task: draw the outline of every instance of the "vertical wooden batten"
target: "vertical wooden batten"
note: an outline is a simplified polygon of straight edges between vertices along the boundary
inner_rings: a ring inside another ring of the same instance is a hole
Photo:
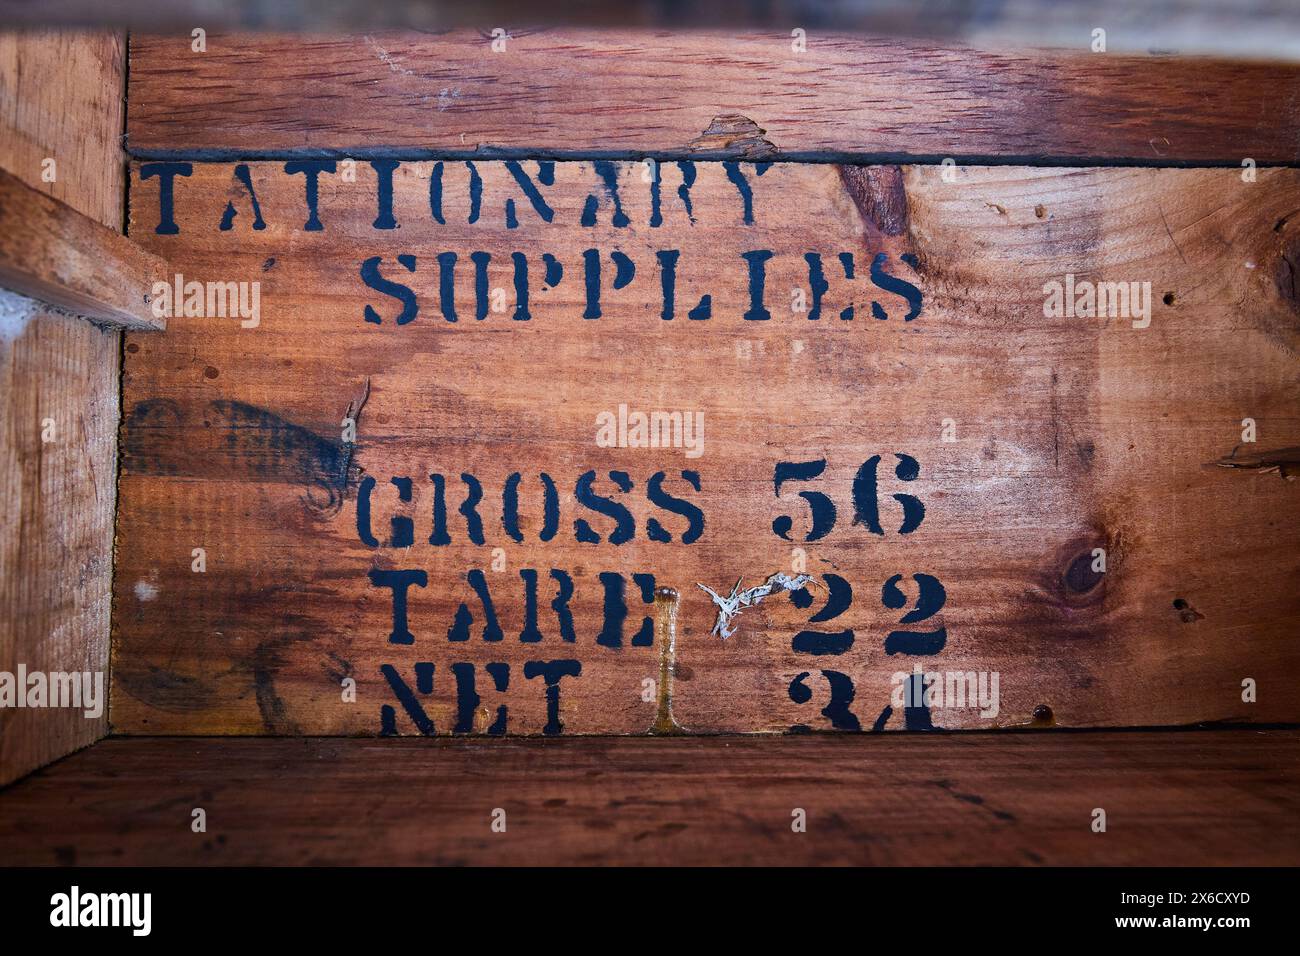
[[[0,609],[0,671],[102,672],[107,694],[117,425],[119,419],[120,333],[8,294],[5,320],[0,323]],[[124,37],[112,33],[0,35],[0,166],[26,184],[107,228],[120,232],[125,186],[120,144],[124,105]],[[17,708],[0,710],[0,786],[103,736],[108,726],[107,700],[96,717],[72,708]],[[46,160],[53,160],[53,181],[43,181]]]

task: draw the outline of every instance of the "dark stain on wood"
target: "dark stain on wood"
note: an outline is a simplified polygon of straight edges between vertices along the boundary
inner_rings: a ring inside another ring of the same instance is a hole
[[[1300,240],[1300,233],[1292,229],[1288,234],[1283,231],[1286,220],[1282,220],[1275,231],[1282,232],[1284,236],[1279,251],[1274,276],[1275,285],[1280,297],[1288,304],[1293,311],[1300,311]]]
[[[177,673],[172,670],[148,664],[137,666],[133,664],[125,666],[120,660],[116,662],[113,675],[114,686],[119,687],[133,697],[161,711],[179,714],[204,711],[211,706],[214,699],[215,689],[201,678]]]
[[[285,662],[282,652],[285,646],[295,643],[293,638],[280,638],[260,642],[256,649],[251,663],[257,703],[265,731],[274,735],[301,735],[302,729],[287,716],[284,702],[275,689],[275,675]]]
[[[352,446],[323,437],[272,412],[240,401],[214,400],[205,407],[202,423],[188,421],[179,403],[161,398],[138,402],[126,417],[123,427],[123,474],[198,478],[220,473],[226,480],[250,480],[300,484],[325,492],[328,500],[322,505],[310,494],[311,501],[323,510],[338,509],[346,488]],[[354,414],[364,405],[364,396]]]
[[[871,166],[839,165],[839,171],[841,180],[866,224],[885,236],[898,236],[907,232],[909,223],[908,200],[900,166]]]
[[[988,806],[984,798],[977,794],[963,792],[957,789],[955,784],[947,780],[938,780],[933,783],[942,790],[958,800],[986,809],[997,819],[1007,822],[1016,822],[1017,818],[1013,813]]]
[[[333,681],[340,684],[343,680],[354,676],[355,669],[351,661],[334,652],[330,652],[327,656],[329,661],[323,666],[324,673]]]
[[[1179,612],[1180,620],[1184,623],[1193,623],[1204,619],[1204,615],[1195,610],[1186,599],[1180,597],[1173,600],[1172,607]]]

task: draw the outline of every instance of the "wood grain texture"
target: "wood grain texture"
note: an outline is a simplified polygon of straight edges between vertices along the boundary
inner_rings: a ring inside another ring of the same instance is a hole
[[[82,320],[37,309],[0,342],[0,512],[6,516],[0,536],[0,671],[12,673],[20,663],[32,671],[108,671],[120,336]],[[123,110],[124,39],[118,35],[7,34],[0,39],[0,165],[11,174],[106,227],[121,228],[125,174],[119,147]],[[95,720],[69,709],[0,709],[0,784],[103,736],[108,712]],[[56,159],[57,181],[41,182],[42,158]],[[42,442],[43,420],[54,420],[54,441]]]
[[[501,163],[479,163],[481,219],[467,224],[469,170],[461,163],[444,168],[444,225],[430,218],[430,163],[404,163],[394,173],[394,230],[376,230],[376,172],[361,164],[352,184],[321,175],[319,231],[304,231],[304,179],[268,162],[249,166],[266,228],[258,231],[232,165],[200,164],[176,183],[178,235],[158,235],[158,178],[132,188],[132,234],[196,280],[261,281],[262,324],[178,316],[165,334],[127,339],[112,724],[125,733],[375,734],[392,706],[396,733],[419,733],[383,675],[387,664],[413,689],[419,664],[433,664],[432,689],[414,691],[437,733],[486,730],[505,703],[510,734],[554,730],[540,679],[525,676],[529,660],[578,659],[582,675],[562,681],[557,712],[565,733],[647,733],[664,711],[642,682],[660,676],[664,634],[674,637],[673,720],[687,732],[828,730],[828,668],[854,681],[857,726],[893,730],[925,721],[889,707],[894,674],[912,669],[999,672],[1002,707],[992,719],[958,707],[929,712],[934,727],[1121,726],[1300,720],[1294,623],[1300,610],[1299,486],[1274,469],[1215,467],[1220,458],[1300,447],[1300,343],[1294,285],[1300,173],[1270,169],[1248,184],[1233,170],[967,168],[950,184],[937,168],[697,164],[689,218],[666,166],[662,226],[654,228],[640,164],[614,166],[628,225],[615,228],[603,199],[594,226],[578,225],[587,196],[603,189],[591,163],[559,163],[546,193],[555,217],[542,223]],[[792,514],[795,541],[810,531],[799,488],[827,493],[840,511],[835,531],[805,548],[817,605],[801,610],[784,593],[742,613],[729,640],[712,634],[716,609],[697,583],[722,591],[792,569],[793,544],[773,534],[773,519]],[[681,449],[597,448],[596,415],[620,407],[704,412],[705,454],[690,460]],[[946,587],[946,645],[932,658],[887,652],[902,611],[887,608],[881,586],[922,571]],[[1152,320],[1044,318],[1044,284],[1067,276],[1151,283]],[[471,249],[491,252],[486,287],[512,290],[510,250],[526,250],[533,276],[529,322],[491,311],[476,322]],[[912,454],[921,476],[907,486],[881,471],[883,537],[854,522],[850,490],[859,464]],[[792,639],[829,597],[830,573],[852,586],[852,607],[825,629],[852,628],[853,648],[835,657],[796,652]],[[866,269],[878,254],[923,291],[922,315],[905,323],[902,299],[875,291],[890,319],[872,319]],[[587,471],[634,515],[634,539],[610,545],[611,522],[576,504],[576,480]],[[410,645],[391,644],[393,593],[367,579],[374,569],[426,571],[429,583],[409,592]],[[656,471],[707,516],[699,541],[682,543],[686,521],[649,506],[645,486]],[[365,287],[358,266],[369,256],[417,292],[419,316],[395,325],[396,302]],[[605,622],[601,571],[625,575],[627,616],[620,648],[598,645]],[[631,637],[669,609],[642,603],[634,571],[677,593],[674,629],[655,629],[652,647]],[[768,321],[750,321],[745,250],[767,249]],[[823,318],[790,311],[793,289],[809,290],[808,251],[827,262]],[[584,320],[583,251],[594,247],[604,257],[603,317]],[[679,249],[676,319],[665,323],[655,250]],[[455,325],[440,315],[437,253],[459,251]],[[824,476],[774,493],[774,464],[825,459]],[[501,518],[507,477],[521,472],[522,542],[512,541]],[[482,481],[483,544],[469,541],[462,472]],[[558,534],[542,542],[539,471],[554,477],[559,498]],[[478,568],[492,594],[504,639],[490,640],[467,573]],[[575,641],[565,640],[549,568],[570,573]],[[897,536],[899,492],[919,495],[928,512],[916,534]],[[540,642],[525,642],[525,569],[537,569]],[[431,545],[436,473],[444,475],[450,544]],[[358,536],[358,489],[373,478],[374,547]],[[463,713],[452,664],[474,664],[479,700]],[[639,269],[627,287],[614,290],[610,250],[621,250]],[[413,546],[388,546],[389,518],[413,519]],[[467,642],[448,640],[461,602],[474,617]],[[851,283],[833,268],[840,251],[855,253],[860,278]],[[753,225],[746,225],[735,173],[753,187]],[[543,251],[565,266],[553,288],[541,280]],[[487,662],[510,666],[505,692],[493,692]],[[710,321],[685,317],[705,291],[713,296]],[[600,544],[578,541],[576,519],[595,525]],[[505,200],[520,202],[517,229],[503,227]],[[1258,443],[1240,448],[1245,417],[1257,422]],[[672,541],[650,540],[648,518],[664,522]],[[411,502],[402,502],[390,477],[411,477]],[[228,201],[240,211],[228,232],[216,226]],[[207,549],[207,572],[191,572],[192,548]],[[634,489],[620,494],[606,474],[625,471]],[[357,420],[356,446],[341,441],[344,418]],[[1258,702],[1242,702],[1244,678],[1259,683]],[[1095,548],[1107,551],[1106,573],[1089,571]],[[342,679],[357,680],[357,702],[341,699]],[[489,570],[495,547],[505,549],[506,570]],[[699,494],[677,476],[697,469]]]
[[[47,33],[0,33],[0,125],[4,130],[2,167],[24,181],[101,224],[121,229],[125,203],[125,169],[120,149],[124,112],[124,37],[110,33],[51,32]],[[57,160],[57,179],[53,182],[42,181],[42,161],[48,157]]]
[[[951,735],[927,737],[542,741],[426,741],[109,739],[0,793],[0,865],[809,865],[1295,865],[1300,861],[1298,764],[1300,740],[1295,731]],[[206,809],[207,833],[190,832],[192,808]],[[791,833],[792,808],[807,811],[807,833]],[[1107,833],[1090,831],[1094,807],[1107,810]],[[489,830],[494,808],[507,811],[507,832]]]
[[[309,38],[241,35],[210,36],[206,53],[191,53],[189,36],[132,36],[129,148],[135,156],[212,155],[270,158],[292,152],[344,155],[497,155],[594,157],[749,156],[760,139],[782,158],[870,162],[907,160],[1113,162],[1166,166],[1181,164],[1295,164],[1300,156],[1294,130],[1300,122],[1300,66],[1078,52],[1006,52],[839,35],[816,35],[804,54],[792,53],[789,34],[602,32],[566,30],[520,32],[495,54],[488,35],[470,31]],[[734,141],[704,135],[719,119],[729,115],[747,121],[757,133]]]
[[[165,328],[165,320],[154,315],[149,306],[149,291],[156,280],[170,281],[170,273],[163,259],[148,253],[117,232],[86,217],[58,201],[24,184],[19,178],[0,169],[0,285],[82,316],[113,325],[145,330]]]

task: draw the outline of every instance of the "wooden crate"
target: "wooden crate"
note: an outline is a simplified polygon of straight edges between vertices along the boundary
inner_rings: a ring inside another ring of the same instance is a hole
[[[489,32],[228,35],[138,34],[122,37],[19,37],[0,40],[6,149],[0,166],[0,283],[55,304],[3,345],[8,524],[0,541],[1,667],[110,672],[109,712],[91,721],[59,709],[0,711],[0,784],[110,733],[116,737],[0,795],[0,863],[627,862],[1292,863],[1300,599],[1300,345],[1296,65],[1278,62],[1016,49],[825,32],[793,47],[790,34],[564,30]],[[512,800],[527,838],[482,855],[482,815]],[[1129,843],[1089,843],[1088,813],[1117,808]],[[831,823],[811,842],[787,846],[790,805]],[[1184,853],[1205,805],[1226,806],[1214,840]],[[216,820],[211,838],[173,839],[199,805]],[[32,99],[19,82],[39,67],[60,78]],[[47,153],[78,178],[42,181]],[[463,741],[318,740],[390,736],[471,738]],[[47,447],[37,421],[76,437]],[[645,773],[665,787],[646,803]]]

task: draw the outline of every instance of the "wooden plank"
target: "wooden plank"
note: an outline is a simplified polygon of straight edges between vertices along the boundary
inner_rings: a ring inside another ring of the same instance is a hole
[[[1268,169],[1248,183],[1234,170],[965,168],[949,183],[941,169],[780,164],[663,166],[659,227],[641,164],[557,163],[539,216],[505,163],[403,163],[393,171],[391,230],[378,206],[379,172],[367,164],[319,176],[318,230],[305,230],[304,176],[278,163],[196,164],[173,180],[175,234],[159,234],[161,169],[136,166],[131,231],[193,281],[260,282],[260,321],[177,316],[166,334],[127,340],[112,721],[121,732],[369,734],[382,732],[639,733],[919,727],[1112,726],[1297,721],[1298,486],[1279,474],[1300,442],[1294,267],[1300,172]],[[704,415],[702,456],[683,448],[603,447],[596,425],[621,407]],[[925,671],[1000,674],[1000,709],[900,707],[893,697],[915,664]],[[1149,318],[1045,316],[1049,282],[1149,282]],[[713,634],[717,609],[705,591],[798,571],[801,557],[817,585],[806,608],[782,591],[737,616],[731,638]],[[917,629],[945,632],[932,656],[901,619],[916,599],[917,572],[941,581],[947,601]],[[418,315],[397,325],[400,302],[363,281],[368,259],[412,291]],[[879,535],[853,491],[861,466],[879,454]],[[665,491],[700,508],[705,526],[693,542],[687,518],[653,503],[648,482],[662,471]],[[839,514],[833,531],[813,541],[804,490],[829,496]],[[616,525],[578,486],[592,472],[591,490],[628,508],[632,538],[611,544]],[[922,313],[868,281],[872,262],[915,285]],[[813,293],[806,253],[820,253],[826,289],[819,320],[793,308]],[[800,632],[848,629],[855,642],[841,654],[816,654]],[[456,252],[455,324],[444,318],[438,255]],[[372,571],[419,574],[401,627],[391,587]],[[767,250],[764,321],[751,320],[753,250]],[[778,463],[825,462],[823,475],[773,489]],[[529,319],[520,322],[512,254],[523,249],[530,274]],[[662,250],[677,250],[673,321],[664,321]],[[585,267],[594,248],[601,262],[601,318],[592,319]],[[923,524],[903,535],[899,493],[920,497]],[[554,480],[559,519],[547,536],[540,472]],[[539,662],[582,667],[547,694]],[[853,602],[827,624],[809,620],[847,586]],[[519,529],[505,519],[513,473],[521,474]],[[1272,470],[1215,466],[1225,456],[1284,462]],[[893,476],[899,453],[915,457],[920,475],[908,485]],[[490,253],[481,301],[470,253]],[[489,625],[476,588],[490,592],[501,636]],[[410,519],[410,545],[387,533],[392,519]],[[626,225],[613,225],[609,188],[617,188]],[[708,321],[686,317],[706,293],[712,296]],[[615,251],[637,272],[619,288]],[[546,171],[528,162],[516,170],[540,184]],[[839,253],[855,256],[856,279],[846,280]],[[1244,418],[1253,419],[1257,443],[1243,446]],[[1245,679],[1259,685],[1257,702],[1242,700]],[[564,271],[548,281],[544,252]],[[260,202],[258,230],[244,176]],[[773,532],[790,515],[789,541]]]
[[[0,285],[82,316],[119,326],[143,330],[165,329],[165,319],[155,315],[149,306],[150,291],[155,281],[171,281],[167,265],[161,258],[144,251],[131,240],[24,184],[19,178],[0,169]]]
[[[815,2],[804,0],[769,0],[760,4],[741,0],[685,5],[667,0],[633,0],[619,4],[594,3],[589,0],[564,0],[546,5],[543,22],[549,26],[687,30],[712,29],[772,29],[787,35],[797,27],[814,36],[827,30],[1029,47],[1089,48],[1100,25],[1106,30],[1107,49],[1145,53],[1152,50],[1258,58],[1298,58],[1296,12],[1286,4],[1260,0],[1242,0],[1227,7],[1212,0],[1188,0],[1138,5],[1121,0],[1095,0],[1085,5],[1060,4],[1047,0],[1008,0],[994,4],[971,0],[933,0],[921,5],[907,0]],[[6,23],[25,26],[107,25],[142,30],[188,34],[198,23],[208,28],[330,33],[380,29],[400,29],[433,33],[455,28],[489,29],[536,25],[540,18],[535,6],[515,0],[477,0],[473,3],[417,4],[379,0],[332,0],[327,5],[299,0],[245,0],[217,5],[196,0],[49,0],[39,4],[2,0],[0,10]]]
[[[1,166],[24,181],[105,226],[121,229],[125,204],[125,170],[120,149],[124,110],[123,97],[124,37],[109,33],[52,32],[48,33],[0,33],[0,123],[5,131]],[[46,159],[56,160],[53,182],[44,176]]]
[[[115,331],[6,297],[6,321],[0,342],[0,512],[6,516],[0,535],[0,671],[13,675],[20,664],[32,672],[108,672],[120,338]],[[119,228],[123,219],[124,171],[119,146],[123,109],[124,39],[111,34],[2,34],[0,44],[0,167],[106,227]],[[0,784],[102,737],[107,725],[107,710],[88,719],[82,709],[0,709]],[[55,181],[42,181],[44,159],[55,160]],[[25,237],[6,235],[4,243]]]
[[[131,37],[129,150],[136,156],[278,157],[291,153],[365,156],[694,157],[742,156],[865,162],[925,161],[1123,163],[1166,166],[1181,164],[1295,164],[1300,156],[1292,131],[1300,122],[1300,65],[1091,53],[999,51],[842,35],[818,35],[803,53],[792,53],[789,34],[599,32],[578,30],[521,32],[494,54],[490,36],[465,30],[437,35],[402,33],[343,37],[209,36],[205,53],[191,53],[188,35]],[[730,136],[711,134],[720,125]]]
[[[1295,730],[1252,733],[1226,732],[963,735],[852,740],[840,738],[530,741],[501,741],[485,747],[462,741],[365,741],[330,739],[109,739],[0,793],[0,864],[9,865],[672,865],[1296,865],[1299,861],[1297,764],[1300,742]],[[1107,811],[1107,833],[1091,832],[1092,812],[1099,806]],[[207,833],[190,832],[191,810],[206,810]],[[806,810],[807,832],[791,832],[792,809]],[[506,810],[506,833],[489,830],[495,808]]]

